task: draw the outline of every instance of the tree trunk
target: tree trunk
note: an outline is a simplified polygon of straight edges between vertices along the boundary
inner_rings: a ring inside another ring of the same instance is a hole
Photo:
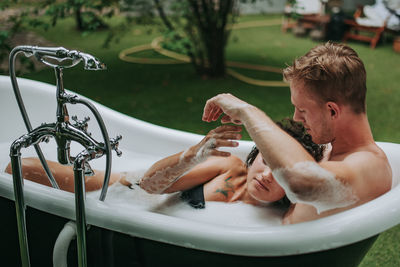
[[[203,65],[196,68],[199,73],[203,75],[207,75],[213,77],[219,77],[224,76],[226,67],[225,62],[225,48],[229,34],[229,30],[226,29],[226,27],[228,16],[232,15],[233,5],[234,0],[227,0],[215,2],[216,1],[192,0],[190,3],[193,21],[200,35],[200,39],[202,43],[200,47],[204,48],[205,60],[197,60],[197,64],[203,62]],[[196,54],[202,54],[199,50]],[[214,6],[217,2],[218,7]]]
[[[85,28],[83,22],[82,16],[81,7],[79,4],[77,7],[76,5],[74,12],[75,14],[76,26],[79,31],[83,31]]]
[[[225,75],[225,45],[223,29],[212,29],[212,33],[208,33],[209,37],[206,44],[206,51],[208,59],[208,63],[205,70],[208,75],[212,77],[220,77]]]
[[[230,31],[227,27],[228,18],[234,18],[234,3],[238,0],[187,0],[187,2],[181,2],[181,6],[184,11],[184,16],[186,23],[183,28],[191,43],[191,50],[188,55],[197,72],[201,75],[206,75],[212,77],[219,77],[224,76],[226,67],[225,62],[225,49]],[[175,29],[168,19],[159,0],[153,0],[154,4],[163,23],[170,31]]]

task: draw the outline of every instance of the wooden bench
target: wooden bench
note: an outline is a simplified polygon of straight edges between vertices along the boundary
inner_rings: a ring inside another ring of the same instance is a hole
[[[386,24],[380,27],[376,27],[360,25],[354,20],[349,19],[345,19],[344,22],[349,28],[344,35],[343,39],[343,43],[350,39],[367,42],[370,43],[370,47],[373,49],[375,48],[384,31],[386,30]],[[361,34],[366,33],[370,35]]]
[[[399,32],[390,29],[386,27],[387,23],[386,20],[382,26],[366,26],[358,24],[355,20],[356,18],[361,17],[363,11],[363,7],[358,7],[354,15],[354,19],[344,19],[345,24],[349,27],[341,41],[345,42],[350,39],[367,42],[370,43],[370,48],[374,49],[385,31],[392,34],[399,34]]]

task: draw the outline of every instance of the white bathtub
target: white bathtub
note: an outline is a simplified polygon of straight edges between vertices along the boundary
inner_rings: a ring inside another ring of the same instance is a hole
[[[282,226],[277,223],[277,213],[271,212],[271,222],[253,223],[249,220],[241,223],[233,223],[238,215],[233,214],[209,219],[199,215],[197,210],[189,210],[183,215],[166,214],[152,209],[138,207],[139,203],[131,202],[132,208],[128,208],[119,201],[111,201],[101,202],[93,198],[88,198],[86,204],[87,223],[94,226],[93,229],[109,230],[123,238],[131,239],[134,244],[137,261],[149,266],[158,265],[161,261],[165,266],[172,265],[193,266],[203,262],[207,263],[220,261],[240,264],[277,264],[317,266],[320,259],[327,266],[333,262],[339,266],[352,266],[359,263],[378,234],[400,223],[400,188],[397,184],[400,167],[400,144],[378,142],[386,153],[392,166],[394,179],[393,190],[380,197],[354,209],[314,221],[294,225]],[[132,118],[93,102],[101,113],[111,138],[121,133],[123,137],[119,147],[125,153],[122,158],[113,157],[113,170],[124,170],[143,169],[156,159],[182,150],[200,140],[202,136],[157,126]],[[74,194],[25,181],[25,199],[28,206],[27,222],[32,261],[40,261],[47,252],[35,250],[35,239],[51,235],[48,229],[49,225],[57,225],[53,231],[55,236],[50,238],[51,243],[63,224],[69,219],[74,219]],[[10,144],[26,131],[13,94],[9,76],[0,76],[0,166],[2,170],[7,163]],[[26,79],[19,79],[19,84],[28,114],[34,128],[43,122],[55,122],[55,86]],[[16,252],[6,248],[17,246],[14,203],[12,177],[0,170],[0,192],[2,212],[6,212],[7,222],[1,221],[3,226],[0,233],[7,235],[8,241],[0,249],[1,256],[13,262]],[[252,142],[241,142],[239,148],[231,151],[243,159],[252,147]],[[55,160],[54,143],[40,145],[48,158]],[[84,118],[85,107],[69,106],[69,114]],[[234,211],[232,204],[214,203],[212,209]],[[95,138],[100,139],[99,130],[94,126],[96,121],[92,117],[89,127]],[[34,156],[32,149],[22,149],[22,156]],[[114,248],[114,263],[118,266],[130,266],[117,264],[117,252],[125,248]],[[90,162],[93,168],[102,168],[102,160]],[[247,205],[239,205],[238,210],[246,214]],[[46,225],[44,232],[39,232],[40,225]],[[55,221],[49,224],[48,218],[54,217]],[[257,217],[253,210],[247,214]],[[35,253],[43,253],[43,256],[35,256]],[[78,147],[72,149],[78,152]],[[44,246],[51,248],[52,244]]]

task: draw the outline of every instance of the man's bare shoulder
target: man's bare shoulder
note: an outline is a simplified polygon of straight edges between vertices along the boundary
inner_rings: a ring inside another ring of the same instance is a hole
[[[364,170],[369,171],[372,169],[376,170],[370,174],[373,175],[377,171],[381,170],[387,173],[391,175],[391,169],[387,158],[385,153],[376,144],[372,144],[367,146],[358,148],[357,150],[348,152],[343,158],[343,162],[353,165],[355,167],[359,167],[360,171]]]
[[[352,185],[354,190],[358,193],[361,198],[366,199],[372,199],[390,190],[392,182],[392,173],[390,165],[384,152],[375,144],[370,144],[370,145],[358,148],[357,150],[351,151],[337,158],[332,158],[342,165],[344,170],[348,172],[347,181]]]

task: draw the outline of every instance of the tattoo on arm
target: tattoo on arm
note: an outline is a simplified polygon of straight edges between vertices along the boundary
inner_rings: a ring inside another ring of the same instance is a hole
[[[228,198],[228,193],[230,192],[235,193],[234,186],[229,180],[233,177],[231,176],[227,178],[223,181],[225,182],[224,187],[216,190],[215,193],[219,193],[223,194],[225,198]]]

